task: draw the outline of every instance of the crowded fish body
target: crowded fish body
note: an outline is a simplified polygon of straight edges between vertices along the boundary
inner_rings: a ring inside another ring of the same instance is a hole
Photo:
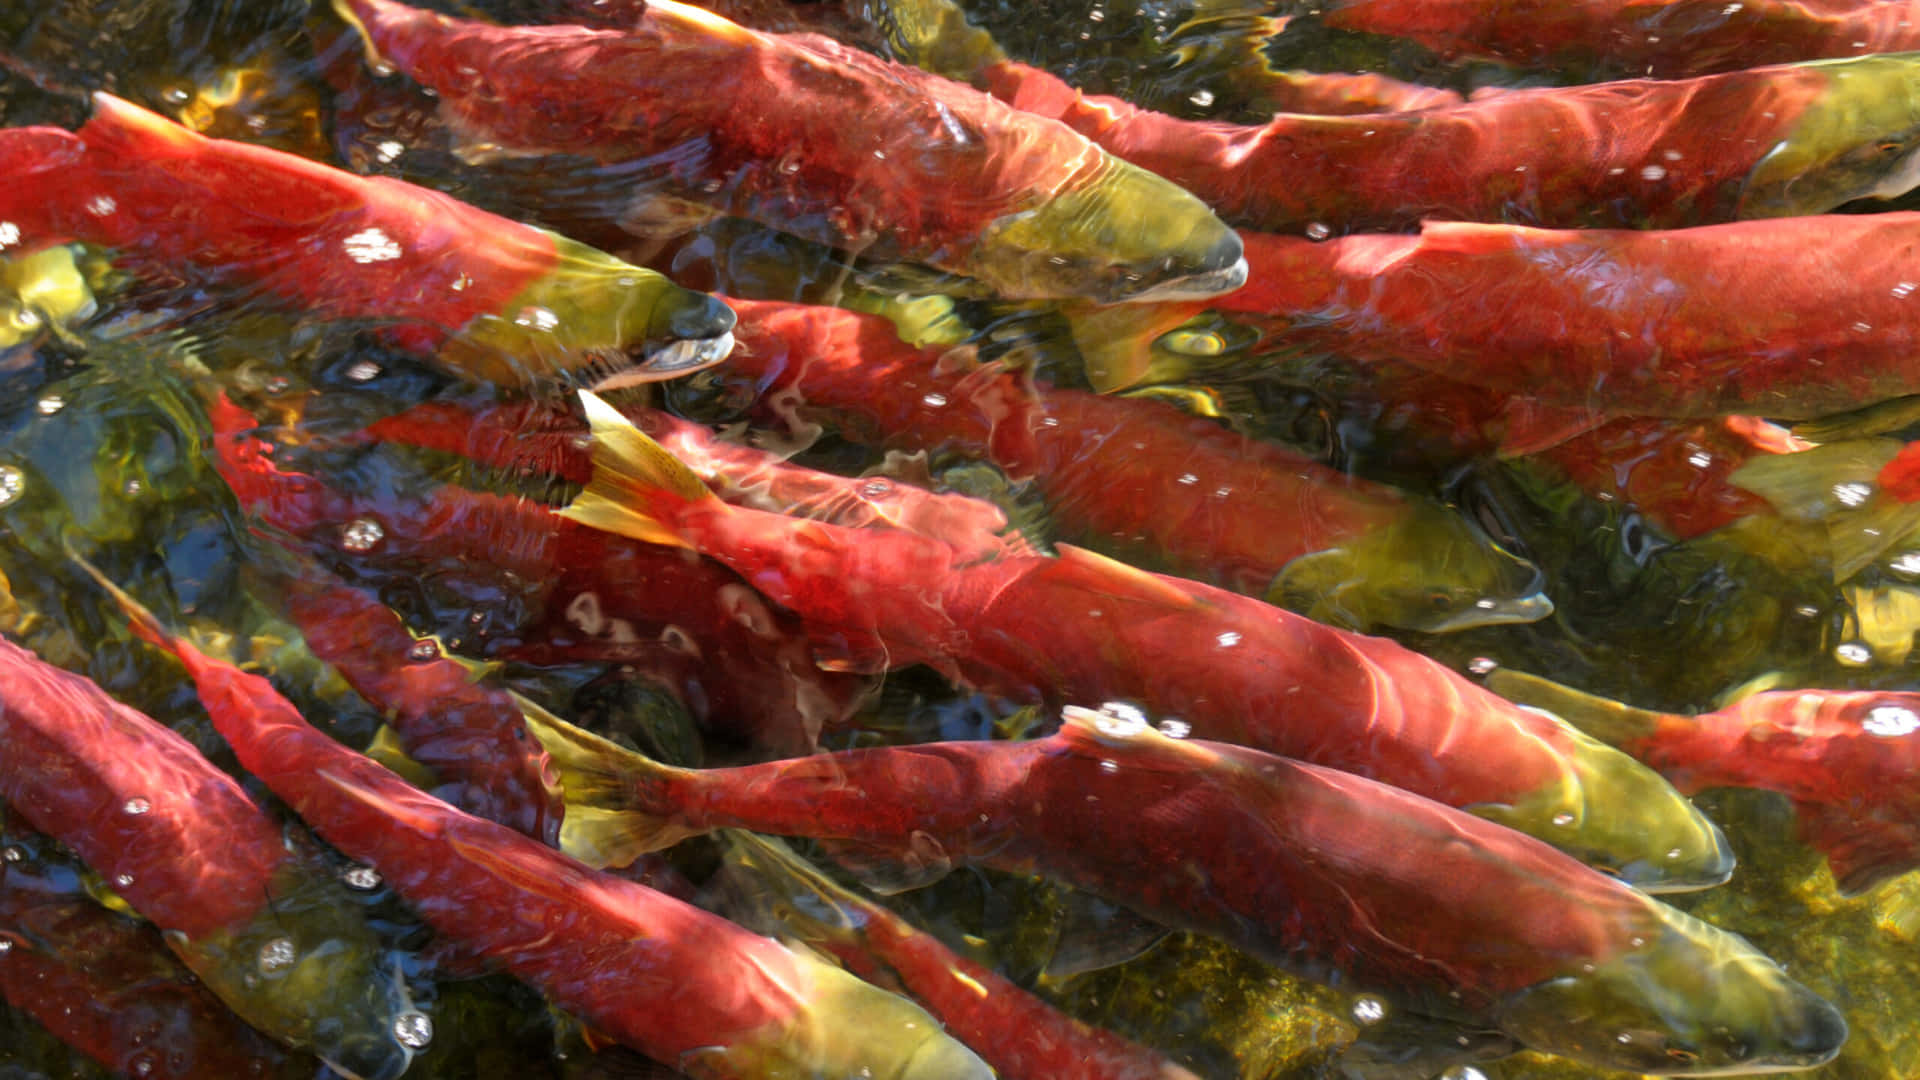
[[[1570,1080],[1781,1073],[1845,1080],[1920,1076],[1920,775],[1920,366],[1920,52],[1906,2],[1617,2],[794,0],[333,0],[245,9],[196,0],[109,0],[0,15],[0,1072],[17,1077],[688,1077],[694,1080]]]

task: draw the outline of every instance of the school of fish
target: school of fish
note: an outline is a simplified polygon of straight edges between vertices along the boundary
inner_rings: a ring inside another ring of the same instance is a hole
[[[1795,1073],[1834,1080],[1920,1077],[1920,226],[1920,50],[1920,7],[1906,0],[1050,0],[421,0],[62,0],[0,11],[0,1067],[3,1077],[686,1077],[698,1080],[1573,1080]]]

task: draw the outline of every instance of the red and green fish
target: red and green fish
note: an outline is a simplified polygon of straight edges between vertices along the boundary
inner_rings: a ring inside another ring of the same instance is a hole
[[[78,854],[129,907],[160,928],[171,948],[205,985],[247,1022],[293,1046],[307,1048],[343,1074],[363,1080],[394,1080],[405,1072],[414,1050],[398,1037],[396,1025],[414,1013],[396,976],[379,969],[381,944],[317,853],[295,846],[232,778],[214,768],[187,739],[107,695],[89,680],[49,665],[11,642],[0,640],[0,792],[0,798],[36,829],[60,840]]]
[[[284,532],[363,558],[399,560],[412,573],[471,573],[477,566],[536,585],[532,605],[539,614],[518,643],[503,644],[498,656],[538,664],[602,661],[627,664],[665,679],[703,726],[769,753],[804,753],[812,750],[821,731],[844,724],[868,692],[866,679],[817,669],[794,617],[773,609],[735,574],[712,560],[687,559],[683,553],[557,520],[545,504],[445,485],[412,502],[357,495],[332,488],[316,476],[281,468],[273,460],[275,445],[255,436],[257,424],[248,412],[221,399],[212,406],[214,463],[244,509]]]
[[[930,1010],[954,1035],[981,1054],[1003,1080],[1200,1080],[1160,1052],[1066,1015],[990,967],[953,952],[935,936],[883,906],[838,885],[776,841],[739,831],[728,833],[728,873],[750,880],[734,890],[752,889],[754,898],[741,903],[757,908],[782,931],[839,960],[865,979],[885,985],[895,983]]]
[[[1855,199],[1897,197],[1920,183],[1920,54],[1759,68],[1681,81],[1645,79],[1580,86],[1506,90],[1456,105],[1400,113],[1334,117],[1282,114],[1259,126],[1179,119],[1106,96],[1086,97],[1048,72],[1008,62],[986,69],[986,85],[995,95],[1023,109],[1060,120],[1115,155],[1181,184],[1232,223],[1269,232],[1394,230],[1434,218],[1568,228],[1588,226],[1671,228],[1744,218],[1820,214]]]
[[[1802,60],[1892,52],[1920,47],[1920,20],[1908,0],[1592,0],[1332,0],[1317,16],[1328,27],[1412,39],[1444,55],[1486,57],[1532,66],[1602,63],[1662,79]]]
[[[1920,212],[1765,219],[1668,231],[1552,230],[1485,224],[1426,222],[1417,235],[1357,234],[1325,241],[1246,233],[1254,275],[1250,286],[1210,303],[1222,312],[1253,317],[1285,344],[1329,349],[1361,360],[1397,361],[1508,396],[1504,452],[1534,451],[1621,416],[1699,418],[1740,413],[1789,420],[1817,418],[1920,392],[1920,310],[1908,301],[1920,280],[1907,255],[1920,241]]]
[[[585,731],[544,718],[536,723],[573,798],[600,811],[588,818],[571,813],[563,844],[591,862],[664,846],[713,829],[732,828],[828,840],[861,854],[937,866],[973,864],[1048,877],[1114,901],[1163,924],[1217,937],[1287,970],[1372,993],[1419,1015],[1498,1029],[1517,1044],[1606,1067],[1679,1075],[1812,1067],[1834,1056],[1847,1033],[1841,1014],[1741,940],[1681,914],[1531,837],[1373,780],[1233,745],[1168,737],[1131,707],[1068,708],[1059,734],[1027,742],[949,742],[851,751],[705,772],[659,765]]]
[[[1693,889],[1721,882],[1731,871],[1731,857],[1717,829],[1649,770],[1543,713],[1521,709],[1397,643],[1338,630],[1251,598],[1184,579],[1145,572],[1065,544],[1057,557],[1008,557],[979,562],[936,538],[895,530],[854,530],[726,505],[690,471],[595,396],[582,394],[593,430],[594,477],[563,515],[596,528],[699,551],[732,567],[759,592],[801,617],[820,663],[839,669],[881,671],[924,662],[956,682],[1023,701],[1124,700],[1191,725],[1194,734],[1353,771],[1520,828],[1653,889]]]
[[[266,293],[320,317],[380,320],[399,345],[439,354],[445,364],[472,377],[518,385],[541,375],[606,386],[668,378],[720,362],[731,348],[732,313],[717,301],[563,237],[497,216],[433,191],[388,178],[360,176],[277,150],[204,136],[106,93],[91,96],[91,116],[74,132],[48,126],[0,129],[0,164],[11,180],[0,194],[0,216],[12,243],[39,244],[77,240],[113,249],[131,265],[170,275],[197,273]]]
[[[650,0],[639,22],[623,32],[561,26],[502,27],[430,14],[387,0],[336,0],[335,9],[360,29],[373,53],[440,95],[443,112],[461,132],[509,154],[574,154],[603,163],[652,163],[635,198],[666,194],[875,259],[918,262],[973,278],[1009,298],[1087,297],[1107,302],[1213,295],[1239,286],[1247,277],[1239,240],[1192,194],[1105,153],[1062,125],[1012,109],[978,90],[811,35],[791,37],[759,33],[675,0]]]
[[[750,378],[762,401],[785,401],[794,394],[810,415],[822,411],[849,438],[907,450],[951,450],[989,460],[1014,479],[1031,481],[1065,534],[1112,555],[1144,558],[1178,573],[1274,601],[1329,623],[1357,629],[1390,626],[1433,632],[1543,618],[1553,610],[1533,566],[1503,550],[1459,515],[1433,502],[1339,472],[1273,442],[1247,438],[1165,403],[1042,386],[1002,367],[961,364],[938,348],[911,348],[883,318],[833,308],[731,299],[743,345],[730,370]]]
[[[165,631],[137,602],[115,589],[139,636],[180,658],[215,724],[243,765],[339,850],[374,867],[426,922],[468,952],[495,963],[615,1040],[701,1080],[776,1080],[796,1076],[869,1076],[891,1080],[990,1080],[991,1070],[919,1008],[828,965],[642,885],[590,869],[520,832],[461,812],[312,728],[266,680],[212,658]]]
[[[1841,891],[1856,894],[1920,864],[1920,694],[1887,691],[1786,690],[1757,692],[1720,709],[1689,716],[1638,709],[1522,673],[1500,670],[1490,674],[1489,682],[1517,699],[1548,707],[1655,768],[1689,794],[1716,787],[1759,788],[1783,793],[1793,802],[1805,841],[1825,854]]]

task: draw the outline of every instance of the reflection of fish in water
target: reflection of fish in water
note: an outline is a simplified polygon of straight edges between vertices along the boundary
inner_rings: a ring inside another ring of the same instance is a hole
[[[1241,595],[1180,578],[1151,574],[1064,544],[1059,557],[1007,557],[977,563],[941,540],[895,530],[852,530],[722,504],[690,471],[597,398],[583,393],[593,427],[595,476],[564,515],[596,528],[697,550],[730,565],[766,596],[801,616],[820,662],[846,670],[887,670],[925,662],[951,679],[1021,700],[1130,700],[1190,724],[1195,734],[1350,770],[1514,826],[1653,889],[1700,888],[1726,880],[1733,861],[1717,829],[1651,771],[1549,716],[1513,705],[1391,641],[1341,631]]]
[[[1313,225],[1336,232],[1406,227],[1428,217],[1560,227],[1597,226],[1668,228],[1744,218],[1823,213],[1856,198],[1898,196],[1920,182],[1920,53],[1773,67],[1675,82],[1646,79],[1584,86],[1508,90],[1449,107],[1407,113],[1336,118],[1281,114],[1260,127],[1183,120],[1103,96],[1085,97],[1047,72],[1010,63],[987,70],[993,93],[1023,109],[1061,120],[1116,155],[1179,183],[1233,222],[1272,232],[1299,232]]]
[[[0,218],[25,242],[75,239],[110,247],[138,262],[170,268],[185,264],[250,284],[327,317],[393,320],[392,334],[406,346],[439,353],[444,363],[475,377],[517,384],[535,376],[565,376],[578,382],[609,386],[669,377],[718,363],[731,348],[732,313],[717,301],[562,237],[501,218],[424,188],[387,178],[359,176],[264,147],[204,137],[106,93],[91,96],[91,117],[74,133],[53,126],[0,129],[0,160],[10,181],[0,193]]]
[[[1001,1080],[1199,1080],[1155,1050],[1071,1018],[988,966],[950,951],[938,938],[882,906],[832,882],[777,841],[734,830],[728,836],[727,890],[734,899],[723,910],[751,909],[769,926],[834,956],[872,982],[896,981],[993,1066]]]
[[[309,726],[266,680],[207,657],[164,631],[145,610],[116,590],[133,617],[136,633],[181,658],[215,724],[244,766],[341,850],[370,864],[439,933],[496,962],[622,1043],[705,1080],[777,1079],[798,1076],[870,1076],[880,1080],[989,1080],[992,1072],[922,1010],[835,968],[642,885],[593,871],[513,829],[461,813]]]
[[[1603,1066],[1674,1075],[1810,1067],[1834,1057],[1847,1033],[1840,1013],[1741,940],[1673,910],[1532,838],[1377,782],[1240,747],[1170,738],[1129,707],[1068,708],[1060,734],[1031,742],[961,742],[850,751],[730,769],[699,771],[664,767],[549,717],[536,720],[570,795],[604,808],[599,814],[570,813],[562,843],[589,859],[658,847],[719,827],[831,840],[860,855],[944,865],[971,863],[1053,878],[1119,902],[1160,922],[1222,938],[1288,970],[1382,994],[1414,1012],[1502,1030],[1521,1044]]]
[[[874,258],[922,262],[972,277],[1011,297],[1081,296],[1110,301],[1206,296],[1236,288],[1247,277],[1239,240],[1193,196],[1157,177],[1111,157],[1061,125],[1019,112],[963,85],[811,36],[788,38],[758,33],[672,0],[652,1],[638,25],[622,33],[574,27],[500,27],[431,15],[385,0],[337,0],[336,9],[361,28],[372,50],[441,96],[443,110],[469,134],[510,152],[578,154],[604,162],[656,159],[670,193]]]
[[[900,448],[956,451],[989,460],[1013,477],[1031,480],[1066,533],[1112,555],[1145,555],[1183,574],[1274,601],[1336,625],[1365,630],[1381,625],[1435,632],[1544,618],[1553,606],[1541,592],[1539,572],[1436,503],[1342,473],[1269,442],[1248,439],[1169,405],[1034,385],[1011,371],[954,364],[940,349],[915,349],[901,341],[885,319],[832,308],[729,299],[739,316],[740,349],[729,370],[751,378],[763,401],[787,391],[834,416],[844,435]]]
[[[1716,787],[1753,787],[1784,793],[1793,803],[1806,841],[1826,854],[1841,891],[1857,894],[1886,879],[1920,867],[1920,694],[1878,691],[1788,690],[1756,693],[1718,710],[1689,717],[1638,709],[1517,672],[1494,671],[1488,682],[1506,694],[1556,710],[1573,722],[1651,765],[1689,794]]]
[[[8,749],[0,758],[0,796],[38,829],[61,840],[79,854],[129,906],[160,927],[177,954],[219,997],[252,1025],[293,1045],[307,1047],[343,1073],[366,1080],[393,1080],[404,1072],[414,1053],[394,1036],[394,1024],[410,1006],[377,965],[381,946],[340,884],[315,855],[290,851],[281,831],[230,777],[216,769],[183,737],[108,697],[92,682],[42,662],[24,649],[0,640],[0,736]]]

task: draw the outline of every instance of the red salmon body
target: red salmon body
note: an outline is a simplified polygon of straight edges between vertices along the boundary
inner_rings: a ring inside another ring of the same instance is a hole
[[[1825,57],[1852,56],[1920,47],[1920,7],[1907,0],[1744,0],[1738,5],[1710,0],[1337,0],[1324,15],[1325,24],[1341,29],[1411,38],[1443,54],[1485,56],[1536,66],[1600,60],[1640,73],[1666,78]]]
[[[1150,574],[1065,545],[1060,558],[1025,557],[970,564],[937,539],[892,530],[851,530],[728,506],[712,496],[697,478],[597,398],[585,395],[595,440],[595,478],[564,514],[598,528],[672,537],[727,563],[763,594],[800,615],[824,664],[875,671],[922,662],[974,687],[1026,701],[1131,701],[1189,724],[1195,733],[1354,772],[1508,822],[1655,888],[1696,887],[1722,880],[1732,864],[1718,831],[1652,773],[1542,713],[1521,709],[1389,640],[1341,631],[1247,597],[1183,579]]]
[[[1334,117],[1282,114],[1262,126],[1183,120],[1103,96],[1085,97],[1046,72],[1007,62],[987,71],[991,92],[1021,108],[1061,120],[1114,154],[1187,187],[1230,221],[1266,232],[1298,233],[1312,226],[1337,232],[1408,227],[1428,217],[1560,227],[1599,226],[1667,228],[1735,219],[1748,175],[1791,132],[1805,109],[1830,87],[1829,75],[1815,67],[1779,67],[1678,82],[1643,80],[1586,86],[1512,90],[1460,104],[1411,112]]]
[[[1907,299],[1920,282],[1920,212],[1771,219],[1659,232],[1548,230],[1477,224],[1428,222],[1417,236],[1355,235],[1324,242],[1247,234],[1254,284],[1215,303],[1222,310],[1270,318],[1288,339],[1364,358],[1398,360],[1570,415],[1566,435],[1618,416],[1699,417],[1736,413],[1793,419],[1821,416],[1920,391],[1920,316]]]
[[[462,813],[312,728],[266,680],[215,660],[161,630],[149,615],[135,609],[136,632],[181,658],[215,724],[245,766],[340,850],[371,865],[426,921],[466,950],[488,958],[628,1046],[699,1077],[722,1080],[809,1074],[852,1075],[863,1067],[902,1080],[987,1080],[986,1066],[943,1036],[924,1012],[661,892],[587,868],[513,829]]]
[[[1699,1025],[1685,990],[1707,968],[1744,1013],[1764,999],[1767,1022],[1786,1020],[1796,1040],[1831,1041],[1839,1015],[1744,943],[1693,921],[1530,837],[1383,784],[1236,746],[1169,738],[1128,707],[1097,712],[1069,707],[1059,735],[1027,743],[942,743],[843,752],[786,762],[701,772],[640,763],[615,802],[629,809],[639,843],[727,827],[820,838],[927,863],[972,863],[1053,878],[1111,899],[1167,925],[1209,933],[1294,972],[1380,994],[1417,1014],[1497,1027],[1522,1044],[1602,1065],[1645,1067],[1671,1031],[1690,1044]],[[623,763],[604,752],[592,765],[593,736],[542,730],[557,759],[599,772]],[[1561,1011],[1558,1034],[1527,1019],[1539,989],[1581,1000],[1591,1011]],[[1626,1041],[1594,1035],[1636,1013],[1647,1018]],[[1830,1057],[1833,1044],[1791,1058]],[[1731,1055],[1769,1054],[1748,1042]],[[1601,972],[1636,972],[1623,982]]]
[[[672,0],[653,1],[636,24],[620,32],[571,27],[500,27],[429,14],[386,0],[335,0],[381,56],[441,95],[444,110],[467,134],[517,153],[564,153],[643,166],[642,186],[874,258],[919,261],[978,278],[1011,296],[1087,295],[1119,301],[1166,289],[1206,296],[1244,281],[1238,241],[1190,194],[1114,159],[1063,125],[1012,109],[978,90],[820,38],[765,35]]]

